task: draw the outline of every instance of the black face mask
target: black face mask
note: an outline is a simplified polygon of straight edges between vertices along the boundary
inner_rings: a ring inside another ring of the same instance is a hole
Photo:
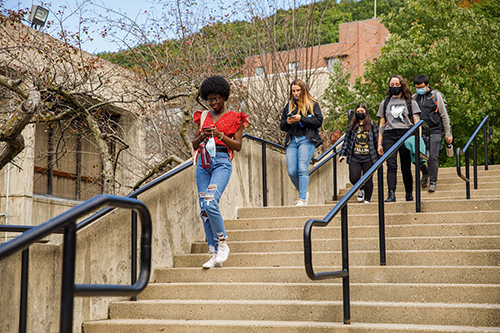
[[[392,96],[394,96],[398,95],[402,92],[402,88],[401,86],[399,87],[389,87],[389,91]]]
[[[356,119],[361,120],[365,119],[366,115],[365,113],[356,113]]]

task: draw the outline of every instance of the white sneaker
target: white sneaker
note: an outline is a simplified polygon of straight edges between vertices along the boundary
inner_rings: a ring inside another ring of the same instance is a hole
[[[295,207],[296,206],[305,206],[307,205],[306,201],[300,200],[301,199],[297,200]]]
[[[207,269],[217,267],[221,267],[223,266],[222,263],[216,263],[215,260],[216,254],[214,253],[210,253],[210,259],[201,266],[205,269]]]
[[[364,198],[365,194],[364,190],[359,190],[357,197],[357,201],[360,202],[362,202]]]
[[[230,250],[225,240],[223,241],[219,241],[217,254],[216,255],[214,259],[215,263],[221,264],[227,260]]]
[[[370,201],[366,200],[363,202],[366,204],[370,203]]]

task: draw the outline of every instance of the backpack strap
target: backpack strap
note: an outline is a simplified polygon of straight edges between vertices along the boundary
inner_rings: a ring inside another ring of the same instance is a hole
[[[383,107],[384,113],[384,117],[387,121],[386,113],[387,107],[391,97],[387,97],[384,101],[383,104],[384,102]]]
[[[208,114],[209,110],[204,110],[202,113],[200,120],[200,134],[203,126],[203,124]]]
[[[433,89],[432,88],[431,93],[432,99],[436,106],[435,112],[437,113],[438,111],[438,103],[436,94],[437,92]]]

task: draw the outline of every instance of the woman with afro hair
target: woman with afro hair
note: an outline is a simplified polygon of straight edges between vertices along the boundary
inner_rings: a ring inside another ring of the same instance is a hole
[[[219,201],[229,181],[232,170],[232,160],[234,156],[234,151],[241,151],[243,130],[248,123],[248,115],[226,109],[225,103],[230,95],[230,84],[221,76],[213,76],[204,80],[200,88],[200,97],[207,102],[212,110],[196,111],[194,115],[194,122],[198,124],[197,135],[192,141],[193,150],[198,150],[196,165],[196,178],[199,201],[204,228],[208,246],[209,260],[203,264],[203,268],[221,267],[223,262],[227,260],[230,251],[226,241],[227,237],[223,219],[219,207]],[[202,162],[203,149],[207,158]]]

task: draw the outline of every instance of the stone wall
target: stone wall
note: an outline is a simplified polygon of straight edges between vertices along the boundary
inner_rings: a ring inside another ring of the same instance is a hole
[[[152,274],[150,280],[155,281],[154,269],[158,267],[173,267],[175,254],[190,253],[192,242],[203,240],[204,234],[199,214],[194,167],[190,167],[181,173],[165,181],[138,198],[147,205],[152,217],[153,226],[152,249]],[[115,211],[88,227],[78,232],[77,241],[76,283],[95,283],[130,284],[130,212],[122,209]],[[50,243],[31,245],[30,250],[28,332],[58,332],[62,261],[60,236],[50,238]],[[261,145],[245,138],[242,151],[238,153],[233,161],[233,174],[220,203],[222,214],[227,219],[237,218],[237,207],[262,207],[262,188]],[[17,331],[19,308],[20,254],[16,254],[0,262],[0,332]],[[287,175],[284,152],[267,148],[268,206],[293,205],[297,197],[297,193]],[[82,321],[108,318],[108,302],[121,298],[99,297],[76,297],[74,311],[74,332],[81,332]],[[333,198],[332,165],[331,160],[310,178],[310,204],[321,204]],[[34,203],[34,207],[44,218],[71,207],[75,202],[64,203],[39,200]],[[347,180],[346,163],[338,164],[339,187],[344,187]]]

